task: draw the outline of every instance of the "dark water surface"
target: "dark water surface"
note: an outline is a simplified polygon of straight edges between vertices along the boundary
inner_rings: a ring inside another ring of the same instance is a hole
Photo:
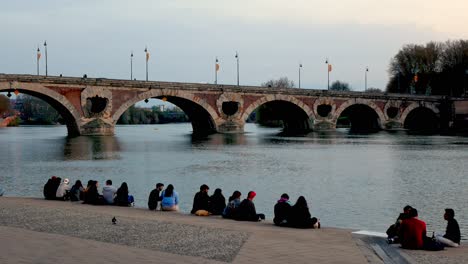
[[[283,192],[288,193],[294,202],[300,194],[308,200],[311,213],[321,219],[322,225],[379,231],[383,232],[396,218],[404,205],[411,204],[419,210],[421,218],[428,223],[428,230],[444,231],[446,223],[443,219],[444,207],[454,207],[463,234],[468,233],[468,138],[437,136],[411,136],[403,132],[395,133],[382,132],[369,135],[350,135],[344,130],[331,133],[312,133],[305,137],[279,137],[274,129],[259,128],[252,124],[246,125],[246,134],[213,135],[205,139],[192,138],[190,124],[170,124],[145,126],[118,126],[114,137],[89,137],[67,138],[65,126],[49,127],[25,127],[0,129],[0,185],[5,191],[5,196],[26,196],[41,197],[43,185],[51,175],[68,178],[73,182],[78,179],[85,183],[90,179],[98,180],[101,185],[110,177],[118,187],[124,181],[128,182],[130,191],[136,197],[136,206],[145,207],[149,193],[157,182],[172,183],[180,194],[182,211],[187,212],[191,209],[192,197],[202,183],[210,185],[210,195],[216,187],[222,188],[226,198],[235,190],[240,190],[244,197],[250,189],[258,193],[255,200],[257,211],[264,212],[271,220],[275,202]]]

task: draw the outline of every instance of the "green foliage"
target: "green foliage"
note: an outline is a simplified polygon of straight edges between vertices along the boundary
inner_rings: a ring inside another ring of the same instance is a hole
[[[170,123],[189,122],[189,118],[187,116],[184,112],[177,108],[170,110],[161,112],[157,106],[154,106],[150,109],[131,106],[128,110],[124,112],[117,122],[119,124],[153,124]]]
[[[335,91],[351,91],[350,85],[348,83],[339,81],[338,80],[334,82],[333,82],[331,86],[330,85],[330,90]]]
[[[15,127],[19,126],[21,119],[19,117],[15,117],[13,120],[12,119],[8,125],[8,127]]]
[[[52,124],[63,123],[63,120],[60,114],[51,106],[46,102],[38,98],[26,95],[19,95],[17,99],[16,110],[20,112],[21,122],[25,124],[33,124],[48,125]]]
[[[387,88],[387,92],[398,93],[406,93],[448,95],[459,96],[463,95],[468,85],[468,40],[458,40],[456,41],[448,41],[444,43],[436,42],[430,42],[425,45],[414,45],[416,44],[405,45],[393,58],[389,68],[390,78]]]

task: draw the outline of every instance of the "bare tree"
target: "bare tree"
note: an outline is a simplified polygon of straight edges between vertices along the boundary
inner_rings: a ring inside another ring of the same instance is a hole
[[[338,80],[334,82],[333,82],[331,86],[330,85],[330,90],[335,91],[351,91],[351,88],[349,84],[345,82],[342,82]]]
[[[282,77],[276,80],[273,79],[268,81],[261,84],[261,86],[265,87],[278,88],[293,88],[294,86],[294,82],[286,77]]]

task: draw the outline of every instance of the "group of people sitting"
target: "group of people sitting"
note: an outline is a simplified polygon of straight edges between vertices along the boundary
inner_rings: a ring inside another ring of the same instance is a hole
[[[259,221],[265,219],[265,215],[257,212],[253,201],[256,196],[255,191],[250,191],[245,199],[241,199],[242,193],[236,190],[229,198],[227,203],[221,189],[217,188],[212,196],[208,195],[209,187],[204,183],[194,197],[191,213],[198,216],[220,215],[224,218],[242,221]],[[306,200],[303,196],[299,197],[295,205],[290,205],[288,194],[283,194],[277,203],[274,208],[275,214],[274,223],[279,226],[302,228],[320,228],[320,224],[317,218],[311,216]],[[178,195],[171,184],[164,190],[164,184],[158,182],[155,189],[151,191],[148,200],[148,208],[151,210],[156,210],[160,202],[159,208],[164,211],[174,211],[178,210]]]
[[[62,181],[61,177],[52,176],[44,186],[43,192],[45,199],[51,200],[74,201],[83,201],[84,204],[99,205],[108,205],[129,206],[133,205],[134,201],[133,195],[129,195],[128,185],[124,181],[119,188],[113,186],[112,180],[107,180],[105,185],[102,189],[102,194],[99,193],[99,182],[94,180],[89,180],[86,189],[78,179],[73,186],[70,186],[70,181],[66,178]]]
[[[388,239],[388,243],[400,243],[403,249],[411,249],[442,250],[445,246],[454,247],[458,247],[460,244],[460,238],[461,238],[459,225],[455,218],[455,213],[453,209],[449,208],[445,209],[444,218],[447,222],[447,227],[444,235],[433,233],[432,237],[427,237],[426,223],[418,218],[418,210],[408,205],[403,208],[403,213],[401,213],[397,219],[396,223],[390,226],[387,231]]]

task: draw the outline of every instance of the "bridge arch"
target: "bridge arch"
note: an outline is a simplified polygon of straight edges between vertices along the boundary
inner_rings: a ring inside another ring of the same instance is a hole
[[[385,116],[381,109],[373,102],[369,100],[365,99],[351,99],[340,105],[333,115],[333,122],[336,126],[338,123],[338,119],[344,114],[349,114],[350,116],[351,129],[362,130],[378,130],[382,129],[382,125],[385,120]]]
[[[81,134],[78,123],[81,115],[78,111],[66,97],[52,90],[47,88],[40,84],[36,83],[20,83],[14,82],[12,83],[0,83],[0,92],[10,92],[12,93],[16,90],[21,93],[33,96],[38,98],[48,103],[52,107],[61,115],[65,122],[69,136],[78,136]]]
[[[152,89],[132,98],[121,105],[115,112],[112,117],[114,124],[115,125],[123,113],[132,106],[141,101],[152,98],[159,99],[164,99],[182,109],[192,122],[193,133],[198,134],[210,134],[218,131],[217,129],[219,120],[217,112],[204,100],[192,94],[184,92],[180,92],[169,89]]]
[[[287,131],[306,131],[311,130],[313,121],[315,116],[311,108],[293,96],[281,94],[277,94],[273,95],[267,95],[255,101],[245,109],[241,117],[242,122],[245,122],[252,113],[254,111],[259,107],[263,105],[269,105],[283,122],[284,130]]]
[[[440,124],[439,123],[439,116],[440,112],[438,108],[433,104],[423,104],[415,102],[406,107],[401,116],[401,119],[405,129],[414,130],[433,130],[439,128]]]

